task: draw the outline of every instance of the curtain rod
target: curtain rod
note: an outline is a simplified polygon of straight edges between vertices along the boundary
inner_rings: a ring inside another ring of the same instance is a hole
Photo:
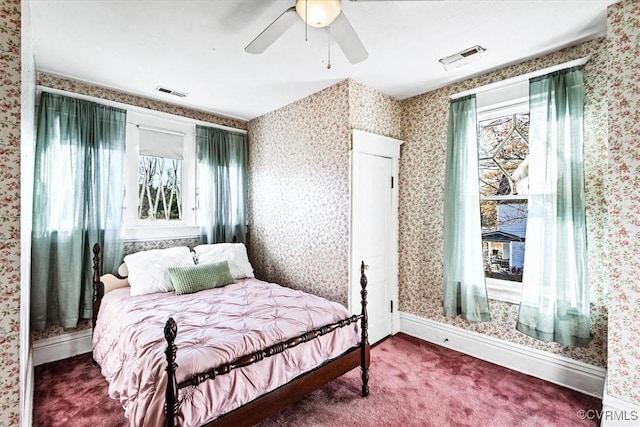
[[[457,93],[450,96],[451,100],[474,94],[478,94],[484,92],[497,89],[528,80],[532,78],[542,76],[554,72],[586,64],[591,59],[590,55],[581,58],[546,68],[518,76],[489,84],[473,89]]]

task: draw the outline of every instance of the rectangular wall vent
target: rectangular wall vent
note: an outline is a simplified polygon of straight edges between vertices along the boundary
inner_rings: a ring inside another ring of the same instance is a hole
[[[160,92],[165,93],[184,98],[185,96],[186,98],[187,94],[173,90],[158,86],[155,90]]]
[[[439,60],[439,61],[447,71],[466,65],[475,60],[480,59],[480,54],[487,50],[479,45],[469,48],[455,54],[448,56]]]

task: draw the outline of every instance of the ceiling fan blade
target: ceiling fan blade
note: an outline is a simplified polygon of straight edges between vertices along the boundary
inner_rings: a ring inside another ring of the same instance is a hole
[[[368,52],[362,43],[348,20],[342,11],[330,26],[330,32],[346,56],[350,63],[355,64],[365,60],[368,56]]]
[[[262,53],[272,44],[288,29],[289,29],[298,18],[294,5],[286,10],[266,28],[252,41],[244,49],[247,53],[258,54]]]

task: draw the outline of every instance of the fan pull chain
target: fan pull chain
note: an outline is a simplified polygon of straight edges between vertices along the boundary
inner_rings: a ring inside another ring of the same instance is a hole
[[[327,26],[328,44],[328,56],[327,69],[330,69],[331,67],[331,37],[330,28],[328,27]]]
[[[308,20],[308,0],[305,0],[305,20],[304,18],[305,24],[305,42],[308,42],[308,25],[309,27]]]

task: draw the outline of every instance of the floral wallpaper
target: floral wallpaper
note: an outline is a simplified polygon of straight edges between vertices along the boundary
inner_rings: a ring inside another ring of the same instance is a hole
[[[189,238],[184,238],[160,240],[125,241],[123,257],[136,252],[156,249],[163,249],[172,247],[185,246],[192,248],[200,244],[201,241],[199,237],[193,237]]]
[[[58,325],[53,325],[41,331],[31,331],[31,337],[32,341],[36,341],[57,336],[71,333],[89,329],[92,327],[90,319],[82,319],[78,321],[76,328],[64,328]]]
[[[313,293],[334,301],[346,304],[348,287],[349,179],[349,139],[348,116],[349,109],[348,82],[345,81],[250,121],[248,125],[249,157],[249,185],[248,204],[249,220],[248,251],[257,277]]]
[[[160,101],[141,97],[97,86],[82,82],[64,78],[49,74],[38,72],[37,84],[43,86],[94,97],[111,101],[120,102],[129,105],[167,113],[189,118],[231,127],[239,129],[246,129],[246,122],[239,120],[227,118],[209,113],[175,105]]]
[[[461,82],[403,101],[405,140],[401,152],[399,191],[399,237],[400,255],[399,276],[400,310],[422,317],[530,347],[555,353],[598,366],[606,366],[607,305],[606,290],[609,273],[601,261],[608,257],[607,249],[605,192],[603,179],[607,158],[606,72],[607,68],[606,42],[601,39],[579,45]],[[443,317],[441,289],[443,273],[443,208],[447,119],[450,95],[582,57],[592,55],[591,59],[583,68],[586,87],[585,126],[586,193],[588,209],[588,236],[593,340],[587,348],[565,347],[558,344],[538,341],[515,330],[518,305],[490,300],[492,322],[468,323],[460,318]]]
[[[609,232],[610,248],[608,268],[612,278],[609,288],[609,344],[607,394],[640,406],[640,281],[637,276],[640,269],[640,196],[640,123],[638,119],[640,111],[640,2],[628,0],[611,6],[608,10],[608,48],[610,65],[608,79],[609,123],[609,147],[610,157],[608,173],[609,185],[607,195],[609,202]]]
[[[348,281],[350,185],[349,180],[349,131],[355,128],[394,137],[401,135],[401,113],[399,101],[352,80],[347,80],[253,120],[248,123],[249,157],[249,224],[248,249],[257,277],[304,290],[347,305]]]
[[[348,80],[349,90],[349,128],[365,131],[397,139],[401,139],[403,133],[402,124],[402,102],[353,80]]]
[[[20,0],[7,0],[0,5],[0,69],[3,77],[0,82],[0,258],[0,345],[0,422],[4,425],[16,426],[20,424],[20,243],[20,150],[21,102],[21,4]]]

